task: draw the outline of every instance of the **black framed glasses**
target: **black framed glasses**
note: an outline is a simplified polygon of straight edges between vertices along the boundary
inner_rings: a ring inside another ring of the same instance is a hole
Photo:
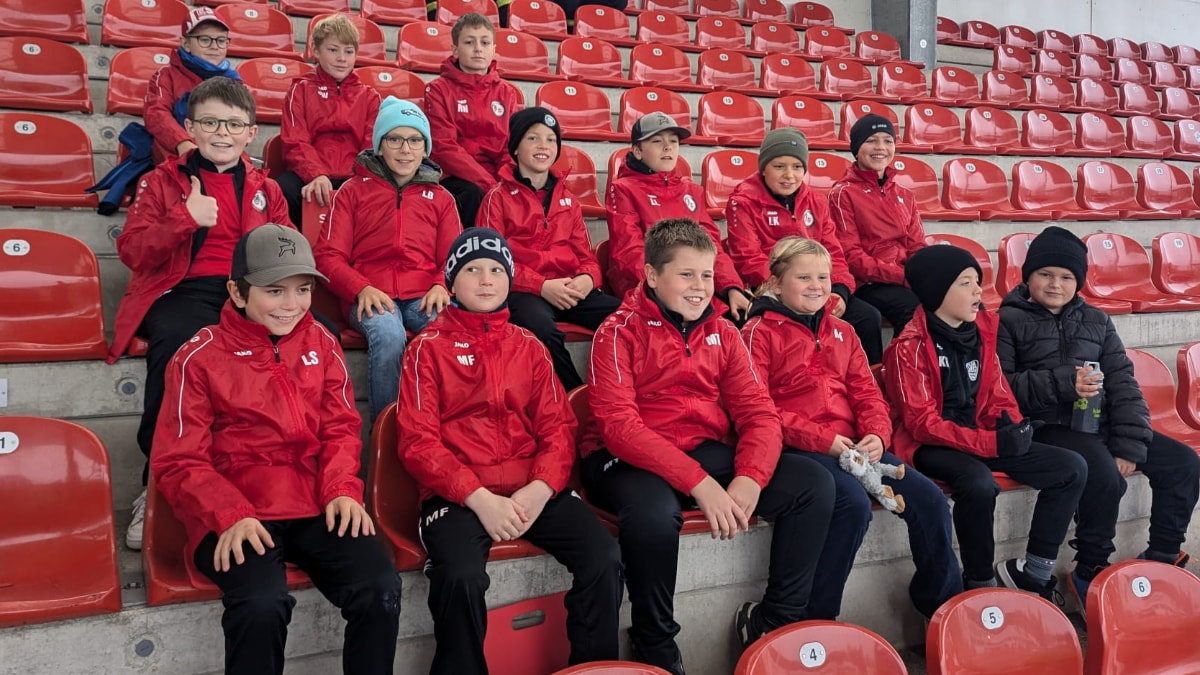
[[[385,145],[392,149],[398,149],[405,146],[413,150],[419,150],[424,148],[425,144],[425,138],[419,135],[410,137],[392,136],[386,136],[382,139]]]
[[[192,122],[198,126],[203,131],[207,133],[216,133],[223,123],[229,134],[235,136],[243,134],[252,125],[245,121],[234,119],[220,119],[207,117],[200,119],[192,119]]]
[[[190,35],[186,38],[194,40],[203,48],[209,48],[215,44],[218,48],[226,48],[230,42],[230,38],[226,36],[215,37],[204,35]]]

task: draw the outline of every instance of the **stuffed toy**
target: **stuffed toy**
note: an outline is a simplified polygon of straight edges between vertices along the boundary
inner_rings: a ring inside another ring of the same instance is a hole
[[[885,476],[899,480],[904,477],[905,469],[904,465],[894,465],[870,462],[867,454],[850,447],[839,456],[839,464],[841,468],[856,477],[870,495],[886,509],[898,514],[903,512],[905,508],[903,496],[895,494],[892,488],[882,484],[881,477]]]

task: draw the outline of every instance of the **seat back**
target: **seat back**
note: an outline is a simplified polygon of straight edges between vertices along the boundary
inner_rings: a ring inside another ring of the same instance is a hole
[[[890,120],[894,127],[899,127],[899,121],[895,112],[887,105],[874,101],[858,99],[843,103],[840,112],[840,139],[849,142],[849,134],[854,125],[859,119],[872,114],[879,115]]]
[[[1053,161],[1041,160],[1024,160],[1015,163],[1012,169],[1012,203],[1018,208],[1034,211],[1043,210],[1077,210],[1079,207],[1075,200],[1075,188],[1073,179],[1069,171],[1063,166]]]
[[[1107,114],[1098,112],[1082,112],[1076,116],[1076,138],[1077,146],[1082,149],[1108,152],[1114,155],[1123,154],[1127,149],[1125,137],[1125,129],[1119,120]]]
[[[521,79],[521,75],[533,75],[539,77],[550,76],[548,49],[542,39],[518,31],[501,28],[496,31],[496,49],[495,56],[498,67],[502,73]]]
[[[411,23],[425,21],[428,17],[424,0],[361,0],[361,16],[381,24],[401,26]]]
[[[897,651],[878,635],[864,628],[852,624],[821,620],[813,620],[794,623],[769,633],[753,643],[740,657],[734,675],[773,675],[779,673],[799,673],[811,669],[824,675],[858,675],[864,673],[875,675],[907,675],[907,669]]]
[[[427,72],[438,72],[441,64],[453,47],[451,35],[451,28],[443,24],[425,21],[408,23],[400,29],[397,50],[399,67]]]
[[[750,36],[750,49],[766,53],[795,54],[800,53],[800,37],[798,32],[788,24],[780,21],[774,21],[760,20],[751,27]]]
[[[602,203],[598,194],[598,180],[594,162],[588,154],[577,148],[567,145],[563,145],[562,150],[552,169],[560,172],[564,171],[568,173],[566,184],[566,189],[577,197],[581,204],[593,206],[598,206]]]
[[[942,66],[934,69],[932,77],[931,90],[932,96],[943,102],[952,103],[960,103],[979,100],[979,85],[973,73],[963,68],[952,66]]]
[[[823,60],[827,59],[848,57],[852,54],[850,44],[846,35],[839,30],[833,28],[821,26],[808,28],[804,33],[804,53],[808,56]]]
[[[1194,235],[1182,232],[1165,232],[1155,236],[1151,247],[1152,259],[1152,279],[1155,285],[1164,292],[1179,295],[1200,296],[1200,238]]]
[[[755,69],[753,64],[745,54],[737,51],[725,49],[709,49],[699,55],[696,68],[697,84],[709,86],[722,90],[746,86],[748,82],[753,83],[755,79]]]
[[[551,110],[560,121],[564,129],[573,132],[597,131],[607,133],[612,133],[611,105],[604,91],[594,86],[583,82],[567,81],[552,81],[540,86],[536,94],[536,104]]]
[[[957,145],[962,143],[962,129],[958,116],[952,111],[939,105],[923,103],[911,106],[906,110],[903,136],[904,142],[916,145]]]
[[[218,17],[228,25],[230,30],[230,40],[228,52],[230,56],[249,57],[269,56],[291,58],[298,58],[295,48],[291,19],[284,13],[269,5],[249,2],[236,2],[222,5],[214,10]]]
[[[773,102],[771,129],[790,127],[800,130],[811,143],[814,139],[831,140],[836,138],[836,126],[832,110],[828,104],[810,97],[797,95],[780,97]]]
[[[381,27],[373,21],[364,17],[357,13],[344,12],[343,15],[349,19],[359,32],[359,43],[356,53],[356,65],[360,66],[371,65],[391,65],[391,61],[387,58],[385,37]],[[312,33],[319,22],[334,15],[334,13],[324,13],[313,17],[309,20],[304,57],[305,61],[315,61]]]
[[[0,538],[0,569],[4,569],[4,582],[0,587],[0,628],[121,610],[108,453],[97,436],[79,424],[55,419],[14,415],[0,416],[0,506],[6,515],[5,536]]]
[[[87,76],[87,64],[81,52],[72,46],[48,38],[28,37],[0,37],[0,107],[92,113],[92,107]]]
[[[165,47],[128,47],[117,51],[112,57],[109,68],[108,86],[106,94],[106,113],[124,113],[141,116],[144,111],[144,102],[149,80],[158,71],[169,64],[172,49]]]
[[[1144,61],[1151,62],[1165,62],[1170,63],[1174,61],[1171,49],[1163,43],[1151,41],[1141,43],[1141,57]]]
[[[1186,84],[1186,80],[1183,70],[1178,66],[1172,63],[1162,62],[1156,62],[1151,65],[1151,84],[1155,87],[1184,87]]]
[[[1074,63],[1069,53],[1048,49],[1040,49],[1035,54],[1034,72],[1055,75],[1062,77],[1068,77],[1074,75]]]
[[[1000,588],[984,588],[965,591],[944,603],[931,618],[926,640],[927,667],[929,675],[941,675],[1002,672],[1008,675],[1082,675],[1083,661],[1078,637],[1069,619],[1058,609],[1042,598],[1015,590]]]
[[[1141,59],[1141,49],[1139,44],[1130,39],[1122,37],[1113,37],[1107,41],[1108,51],[1108,55],[1112,58],[1118,58]]]
[[[357,68],[355,72],[363,82],[376,90],[382,99],[390,96],[411,101],[419,105],[423,103],[425,83],[419,76],[414,73],[394,67],[382,66],[368,66]]]
[[[1025,112],[1022,118],[1022,145],[1030,148],[1060,152],[1064,152],[1075,147],[1074,138],[1074,130],[1070,121],[1062,114],[1052,110],[1040,109]]]
[[[742,17],[756,22],[770,21],[775,22],[784,22],[788,21],[787,7],[779,0],[745,0],[742,4]]]
[[[689,15],[692,13],[690,0],[642,0],[640,8],[641,11],[658,11],[674,13],[684,15]]]
[[[691,63],[687,56],[677,48],[666,44],[639,44],[631,49],[629,64],[629,80],[636,82],[666,86],[673,84],[692,85]]]
[[[1012,207],[1009,201],[1007,177],[997,165],[982,159],[973,158],[969,159],[957,158],[943,164],[943,183],[942,202],[949,209],[982,210],[991,209],[1008,210]]]
[[[828,58],[821,65],[820,91],[841,97],[850,98],[861,96],[871,96],[875,94],[871,73],[861,61],[842,58]],[[837,31],[838,35],[845,36]]]
[[[739,6],[739,0],[695,0],[694,5],[694,12],[701,17],[723,17],[735,19],[739,18],[741,14],[741,9]]]
[[[683,127],[691,128],[692,115],[687,102],[679,93],[660,87],[638,87],[623,91],[619,102],[618,132],[624,134],[630,133],[634,124],[643,116],[652,112],[664,112]]]
[[[922,160],[911,157],[904,157],[893,160],[892,167],[895,171],[895,179],[898,184],[910,190],[917,199],[918,208],[923,212],[937,211],[942,209],[940,198],[938,177],[933,168]]]
[[[929,93],[929,87],[924,71],[911,64],[899,62],[888,62],[880,65],[877,69],[877,93],[881,96],[896,100],[908,100],[927,97]]]
[[[1189,426],[1200,430],[1200,342],[1192,342],[1179,349],[1177,357],[1177,373],[1179,380],[1179,384],[1177,388],[1176,409]],[[1193,242],[1193,245],[1200,246],[1200,243]]]
[[[260,57],[245,60],[238,65],[237,70],[243,81],[253,94],[256,105],[256,119],[257,123],[280,124],[282,117],[283,107],[293,79],[313,71],[312,65],[291,59],[275,57]]]
[[[1129,113],[1138,113],[1148,115],[1156,115],[1161,104],[1157,93],[1147,84],[1129,82],[1120,85],[1118,91],[1119,99],[1119,110]]]
[[[1156,430],[1183,429],[1187,434],[1193,430],[1184,423],[1176,406],[1177,391],[1174,377],[1169,368],[1153,354],[1138,349],[1126,348],[1126,353],[1133,365],[1135,378],[1149,408],[1151,425]],[[1189,439],[1182,439],[1186,444]]]
[[[870,30],[860,32],[855,35],[853,55],[860,59],[880,63],[891,61],[898,61],[903,58],[900,46],[896,38],[889,34],[879,31]]]
[[[1003,107],[1016,107],[1028,103],[1030,98],[1025,79],[1017,74],[996,70],[990,70],[984,74],[982,82],[982,100]],[[1069,103],[1073,103],[1073,91]],[[1034,76],[1031,80],[1037,80]]]
[[[1039,48],[1037,36],[1032,30],[1026,27],[1018,25],[1007,25],[1001,28],[1000,36],[1001,44],[1029,50],[1033,50]]]
[[[1143,154],[1148,154],[1160,157],[1165,157],[1173,153],[1173,134],[1171,128],[1164,122],[1148,115],[1137,115],[1129,118],[1126,122],[1126,145],[1130,151]],[[1195,208],[1193,204],[1187,208]]]
[[[1193,159],[1200,158],[1200,124],[1193,120],[1183,120],[1176,122],[1174,128],[1174,149],[1176,153],[1183,155],[1190,155]],[[1195,172],[1193,168],[1193,178],[1195,178]],[[1200,195],[1194,192],[1194,197]]]
[[[655,11],[639,14],[635,38],[641,43],[662,43],[668,45],[686,45],[691,43],[689,26],[683,18],[675,14]]]
[[[764,132],[764,113],[759,103],[754,99],[746,95],[730,91],[718,91],[704,94],[698,103],[696,129],[698,135],[714,137],[733,145],[757,145],[761,142]]]
[[[814,26],[826,26],[831,27],[835,26],[833,11],[825,5],[813,2],[797,2],[791,6],[791,22],[805,27]]]
[[[487,629],[484,641],[484,654],[489,675],[528,675],[532,673],[549,673],[567,666],[570,654],[570,643],[567,638],[567,614],[563,601],[566,593],[562,592],[547,596],[532,598],[490,610],[487,617]]]
[[[995,281],[996,289],[1001,296],[1005,296],[1014,288],[1020,285],[1023,281],[1021,268],[1027,256],[1029,245],[1036,236],[1036,233],[1014,233],[1002,238],[998,247],[998,270]]]
[[[583,5],[577,8],[575,16],[575,35],[579,37],[588,37],[609,40],[617,40],[628,41],[631,37],[631,27],[627,16],[622,12],[609,7],[597,5]]]
[[[1077,55],[1075,62],[1074,75],[1079,78],[1090,78],[1108,80],[1112,77],[1112,64],[1106,56],[1103,55],[1082,53]]]
[[[951,19],[941,16],[936,16],[936,36],[938,43],[945,43],[951,41],[958,40],[961,33],[961,29],[959,24]]]
[[[851,165],[851,161],[847,158],[840,154],[833,154],[821,152],[810,152],[809,164],[806,176],[808,184],[812,189],[822,193],[827,193],[837,181],[842,179]]]
[[[1188,119],[1200,115],[1200,99],[1194,93],[1180,86],[1169,86],[1161,90],[1160,96],[1161,102],[1160,117],[1172,119]]]
[[[1129,209],[1138,208],[1135,198],[1137,188],[1130,173],[1123,167],[1114,163],[1101,161],[1089,161],[1079,165],[1076,170],[1077,202],[1083,207],[1094,210]]]
[[[994,25],[983,21],[975,20],[961,23],[961,38],[966,41],[980,47],[994,47],[1000,43],[1000,34],[999,29]]]
[[[988,106],[979,106],[966,111],[964,139],[967,144],[979,147],[1011,147],[1020,144],[1020,132],[1016,121],[1008,111]]]
[[[1146,208],[1160,210],[1197,210],[1197,205],[1192,196],[1193,187],[1187,174],[1177,166],[1161,162],[1148,162],[1139,166],[1137,172],[1137,201]]]
[[[815,74],[811,65],[798,55],[772,53],[760,59],[760,88],[771,91],[778,91],[786,93],[795,92],[815,92]]]
[[[370,457],[365,493],[366,506],[382,539],[389,543],[397,570],[420,569],[427,555],[419,538],[419,516],[418,491],[416,482],[404,467],[398,453],[398,439],[396,419],[397,403],[392,403],[379,414],[372,429],[370,443]]]
[[[700,47],[708,48],[735,49],[746,49],[747,39],[745,31],[739,22],[726,16],[702,16],[696,22],[695,44]]]
[[[478,13],[488,18],[496,28],[500,26],[499,14],[496,2],[492,0],[441,0],[437,3],[436,22],[452,26],[460,17],[470,13]]]
[[[1075,86],[1064,76],[1057,76],[1043,73],[1030,77],[1031,102],[1040,107],[1058,110],[1066,109],[1075,105],[1076,95]]]
[[[1038,34],[1038,47],[1046,49],[1052,49],[1068,53],[1072,53],[1075,51],[1074,42],[1070,35],[1053,29],[1042,30]]]
[[[1080,33],[1075,36],[1074,41],[1074,51],[1078,54],[1091,54],[1104,56],[1108,56],[1108,48],[1107,43],[1104,39],[1092,34]]]
[[[1014,73],[1024,76],[1031,74],[1034,69],[1034,63],[1033,54],[1027,49],[1005,45],[994,47],[992,69]]]
[[[0,36],[11,36],[41,38],[60,41],[87,44],[89,40],[84,5],[77,0],[6,0],[0,11]]]
[[[68,119],[24,111],[0,112],[0,205],[27,206],[93,207],[98,203],[97,195],[82,192],[95,183],[91,141],[86,131]]]
[[[558,4],[547,0],[514,0],[509,6],[509,28],[537,36],[566,38],[567,34],[567,22],[565,13]]]
[[[1123,235],[1112,233],[1093,233],[1085,236],[1083,240],[1087,247],[1088,270],[1087,281],[1088,289],[1100,297],[1117,296],[1130,289],[1144,287],[1151,282],[1151,266],[1149,257],[1140,243]]]
[[[1172,48],[1173,62],[1180,66],[1185,67],[1193,65],[1200,65],[1200,49],[1187,45],[1177,45]]]
[[[573,79],[587,81],[592,79],[605,80],[620,80],[624,78],[621,55],[615,46],[602,39],[591,38],[572,37],[560,42],[557,60],[557,74]],[[546,2],[550,4],[547,0],[533,0]]]
[[[1112,112],[1117,110],[1120,100],[1116,90],[1111,83],[1104,79],[1087,77],[1080,80],[1076,86],[1077,96],[1076,103],[1081,108],[1103,112]]]
[[[757,171],[757,152],[742,150],[725,149],[712,152],[705,156],[701,166],[701,184],[705,193],[706,206],[712,209],[724,209],[730,194],[737,185]]]
[[[153,46],[178,48],[180,26],[190,10],[188,6],[178,0],[157,0],[148,3],[141,0],[105,0],[101,23],[101,44],[122,47]]]
[[[280,0],[279,7],[286,14],[290,16],[315,16],[325,14],[341,13],[350,14],[350,5],[349,0]]]

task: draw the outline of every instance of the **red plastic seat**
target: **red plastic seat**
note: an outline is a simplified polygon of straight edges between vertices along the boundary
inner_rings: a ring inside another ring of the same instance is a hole
[[[1200,91],[1200,65],[1190,65],[1185,67],[1186,88],[1193,91]]]
[[[1173,158],[1195,161],[1200,161],[1200,124],[1192,120],[1184,120],[1176,123],[1174,129]]]
[[[1121,219],[1136,218],[1171,218],[1171,213],[1155,212],[1142,206],[1136,201],[1137,188],[1131,174],[1121,166],[1113,163],[1101,161],[1090,161],[1078,165],[1076,174],[1077,191],[1077,201],[1085,208],[1096,210],[1119,210]]]
[[[245,2],[237,2],[218,6],[213,12],[230,27],[229,55],[240,57],[269,57],[300,58],[294,47],[293,25],[287,15],[269,5]],[[176,34],[179,30],[173,26]]]
[[[979,103],[979,84],[973,73],[966,69],[954,66],[942,66],[934,69],[932,77],[931,90],[931,96],[940,102],[949,105],[964,105]]]
[[[990,70],[984,74],[982,81],[982,92],[981,101],[986,104],[1009,109],[1019,109],[1030,105],[1030,97],[1025,78],[1015,73],[996,70]],[[1039,76],[1033,76],[1030,80],[1037,80]],[[1073,104],[1073,89],[1071,100]]]
[[[99,438],[81,425],[57,419],[9,415],[0,418],[0,503],[6,515],[5,537],[0,538],[0,568],[4,569],[4,582],[0,587],[0,629],[121,611],[121,606],[108,453]]]
[[[605,6],[593,5],[581,5],[577,10],[575,16],[575,35],[581,37],[599,38],[608,41],[617,46],[631,46],[638,43],[631,39],[631,29],[628,17],[624,13]]]
[[[1037,74],[1030,78],[1030,91],[1029,102],[1036,107],[1045,108],[1062,111],[1078,111],[1076,104],[1076,89],[1067,77],[1056,76],[1045,74]]]
[[[1012,220],[1049,220],[1051,215],[1049,211],[1032,211],[1016,208],[1009,199],[1008,181],[1003,171],[996,165],[983,159],[972,159],[956,158],[943,164],[943,182],[942,202],[949,209],[979,211],[981,220],[1001,219]]]
[[[742,4],[742,18],[758,23],[764,21],[775,22],[788,22],[788,16],[787,7],[778,0],[745,0]]]
[[[0,113],[0,205],[15,206],[96,207],[97,196],[83,191],[95,183],[91,142],[87,132],[69,120],[38,113],[18,111]]]
[[[961,28],[958,23],[946,17],[941,16],[937,16],[935,29],[937,42],[940,44],[952,44],[960,39],[961,32]]]
[[[757,171],[757,152],[745,150],[724,149],[712,152],[705,156],[701,166],[701,184],[704,191],[707,207],[710,214],[723,214],[729,196],[735,187]]]
[[[1077,94],[1077,108],[1081,110],[1108,113],[1115,113],[1119,106],[1119,96],[1111,83],[1103,79],[1084,78],[1078,81],[1076,88]]]
[[[544,82],[561,79],[561,77],[550,73],[548,49],[542,39],[513,30],[501,28],[496,30],[495,56],[500,74],[507,79]]]
[[[677,15],[661,12],[643,12],[638,17],[635,39],[640,43],[661,43],[665,45],[673,45],[677,47],[688,47],[692,45],[689,26],[683,18]]]
[[[857,33],[854,39],[853,57],[875,64],[882,64],[890,62],[904,62],[917,68],[919,62],[905,61],[899,43],[893,35],[879,31],[870,30]],[[919,63],[920,68],[925,64]]]
[[[917,146],[931,146],[934,152],[944,154],[978,153],[982,149],[963,142],[962,126],[958,116],[952,111],[944,107],[929,102],[910,106],[905,112],[903,138],[905,143]]]
[[[1031,52],[1022,48],[1005,45],[994,46],[992,69],[1015,73],[1022,76],[1026,76],[1034,72],[1034,58]]]
[[[995,273],[989,254],[983,246],[974,240],[960,235],[938,233],[927,235],[924,243],[929,246],[936,245],[951,245],[969,251],[979,264],[982,271],[981,285],[983,289],[983,295],[982,299],[985,307],[995,309],[999,307],[1001,296],[995,288]]]
[[[1156,431],[1181,442],[1195,450],[1200,447],[1200,431],[1189,426],[1180,417],[1176,405],[1177,392],[1174,378],[1170,369],[1154,355],[1137,349],[1126,348],[1126,354],[1133,363],[1135,377],[1149,408],[1151,426]],[[1171,672],[1169,671],[1150,671],[1154,672]]]
[[[627,140],[635,122],[648,113],[659,111],[665,113],[683,126],[689,128],[692,117],[688,103],[679,93],[658,87],[638,87],[622,92],[618,107],[619,111],[617,131]],[[694,135],[688,138],[688,144],[696,144],[698,139],[701,144],[711,144],[715,141]]]
[[[798,55],[802,53],[799,33],[789,24],[778,21],[759,21],[751,27],[750,36],[750,49],[761,52],[776,54],[794,54]]]
[[[552,111],[559,119],[562,125],[564,139],[598,141],[619,141],[628,139],[628,134],[616,134],[612,128],[611,104],[605,93],[597,87],[581,82],[559,82],[544,83],[538,90],[536,96],[536,104]]]
[[[1046,151],[1052,154],[1063,154],[1075,148],[1074,132],[1071,122],[1063,114],[1050,110],[1039,109],[1028,111],[1022,116],[1022,145],[1026,148],[1039,151]]]
[[[1023,160],[1014,164],[1012,171],[1012,201],[1018,208],[1041,211],[1051,211],[1055,220],[1119,220],[1119,211],[1095,211],[1081,207],[1076,200],[1076,191],[1072,175],[1064,166],[1049,160]]]
[[[1150,66],[1136,58],[1122,58],[1114,59],[1112,77],[1114,83],[1132,83],[1150,85],[1153,76]]]
[[[828,192],[836,182],[842,179],[851,165],[851,160],[840,154],[832,154],[821,152],[812,152],[809,157],[808,170],[806,175],[808,184],[811,188],[823,194]]]
[[[621,55],[615,46],[599,38],[589,38],[571,37],[559,43],[557,62],[558,74],[572,80],[580,80],[598,86],[628,87],[632,83],[624,77]]]
[[[89,43],[84,3],[79,0],[6,0],[0,11],[0,36],[34,37],[59,41],[85,44]]]
[[[667,671],[653,666],[625,661],[598,661],[577,665],[558,671],[552,675],[670,675]]]
[[[1184,67],[1192,65],[1200,65],[1200,49],[1187,45],[1176,45],[1172,50],[1173,57],[1172,61],[1176,64]]]
[[[1147,41],[1140,44],[1140,56],[1143,61],[1150,62],[1159,62],[1174,63],[1174,58],[1171,48],[1161,42]]]
[[[771,91],[779,91],[782,95],[793,94],[816,94],[815,74],[811,65],[800,56],[785,54],[769,54],[760,60],[760,89]]]
[[[763,95],[774,92],[766,92],[755,86],[755,66],[746,54],[736,51],[724,49],[709,49],[699,55],[696,67],[696,79],[698,85],[720,90],[736,91],[752,95]]]
[[[1165,232],[1155,236],[1152,245],[1152,279],[1156,287],[1166,293],[1173,295],[1200,297],[1200,238],[1191,234],[1180,232]],[[1200,407],[1200,398],[1196,403]]]
[[[294,79],[312,71],[314,66],[289,59],[262,57],[244,60],[237,69],[243,80],[254,96],[256,104],[256,119],[259,123],[280,124],[282,117],[282,111],[286,96]]]
[[[834,14],[830,8],[822,4],[811,2],[797,2],[791,6],[791,22],[807,28],[812,26],[834,28],[846,33],[850,29],[840,28],[835,25]]]
[[[794,128],[804,133],[811,149],[845,149],[847,144],[837,137],[834,116],[831,108],[823,102],[806,96],[793,95],[778,98],[773,101],[771,117],[771,128]]]
[[[1087,297],[1108,298],[1130,302],[1135,313],[1175,311],[1192,311],[1200,309],[1200,299],[1189,299],[1169,295],[1155,288],[1151,282],[1151,262],[1145,250],[1138,242],[1125,236],[1111,233],[1094,233],[1085,236],[1084,241],[1087,246],[1089,270],[1086,287],[1082,291]]]
[[[1161,107],[1156,116],[1158,119],[1177,120],[1190,120],[1200,115],[1200,99],[1193,93],[1182,87],[1167,87],[1160,92]]]
[[[1108,46],[1106,41],[1098,36],[1092,34],[1082,33],[1074,36],[1074,52],[1078,54],[1094,54],[1108,57]]]
[[[1110,566],[1095,578],[1089,588],[1087,604],[1088,647],[1084,670],[1087,675],[1113,675],[1126,672],[1153,675],[1190,672],[1200,660],[1200,643],[1193,638],[1200,625],[1200,580],[1186,570],[1170,565],[1147,561],[1131,560]]]
[[[343,13],[354,18],[358,15],[350,15],[350,5],[349,0],[280,0],[279,9],[289,16],[306,16],[311,17],[328,14]]]
[[[839,99],[877,99],[871,73],[862,62],[843,58],[832,58],[821,63],[820,92],[828,98]]]
[[[918,159],[907,157],[894,159],[892,165],[897,183],[909,189],[915,196],[921,216],[927,220],[960,221],[972,221],[979,219],[979,212],[966,209],[949,209],[942,205],[939,194],[939,181],[936,173],[931,166]]]
[[[740,20],[742,11],[739,5],[739,0],[695,0],[694,7],[695,12],[700,18],[709,17],[723,17],[736,20]]]
[[[731,91],[718,91],[705,94],[699,100],[697,111],[696,131],[698,135],[716,138],[719,145],[732,146],[756,147],[761,144],[764,133],[764,113],[759,103],[751,97]]]
[[[667,87],[679,91],[711,91],[710,87],[701,86],[692,81],[692,68],[690,58],[677,48],[666,44],[639,44],[631,50],[629,64],[629,80],[646,85]]]
[[[1075,52],[1074,41],[1070,35],[1053,29],[1046,29],[1037,33],[1037,47],[1043,49],[1050,49],[1071,54]]]
[[[423,100],[426,83],[414,73],[393,67],[375,66],[357,68],[355,72],[363,82],[373,88],[379,93],[381,98],[385,98],[389,95],[421,104]]]
[[[392,61],[387,57],[384,33],[378,24],[357,14],[345,14],[359,31],[359,44],[356,54],[356,66],[368,66],[393,65]],[[303,57],[305,61],[315,61],[312,42],[312,32],[317,23],[333,15],[331,14],[321,14],[310,19],[308,23],[308,33],[305,41],[306,49]]]
[[[508,7],[508,28],[532,35],[553,39],[567,39],[567,22],[565,13],[559,5],[548,0],[514,0]]]
[[[1185,218],[1194,216],[1199,208],[1193,198],[1193,185],[1188,175],[1179,167],[1161,162],[1148,162],[1139,166],[1137,172],[1137,201],[1143,208],[1163,212],[1180,214]]]
[[[426,4],[423,0],[361,0],[360,15],[382,25],[402,26],[410,23],[426,21],[428,16]]]
[[[1005,236],[999,242],[997,254],[998,261],[995,285],[998,292],[1002,297],[1006,295],[1023,282],[1021,268],[1026,258],[1029,245],[1036,236],[1034,233],[1020,232]]]
[[[590,156],[577,148],[563,144],[560,154],[553,167],[554,171],[567,172],[566,187],[579,201],[584,217],[594,218],[605,216],[605,209],[599,198],[597,172],[593,161]],[[590,342],[592,331],[571,325],[577,330],[571,331],[571,335],[585,335]],[[567,341],[575,341],[569,336]]]
[[[548,673],[567,666],[571,650],[566,631],[567,615],[564,603],[565,591],[548,596],[532,598],[490,610],[487,614],[487,629],[484,640],[484,653],[489,675],[527,675],[531,673]]]
[[[726,16],[703,16],[695,22],[695,46],[706,49],[724,49],[747,50],[746,32],[739,22]]]
[[[1164,122],[1153,117],[1142,115],[1136,115],[1126,120],[1126,128],[1127,132],[1126,143],[1128,149],[1127,156],[1162,158],[1173,155],[1173,134],[1171,128]]]
[[[813,620],[794,623],[769,633],[752,644],[741,656],[735,670],[735,675],[773,675],[781,673],[799,673],[811,668],[823,675],[858,675],[864,673],[875,675],[907,675],[907,670],[900,656],[890,644],[875,633],[855,625],[833,621]]]
[[[851,49],[849,41],[845,33],[834,28],[821,26],[808,28],[804,33],[804,54],[811,58],[820,60],[851,57]]]
[[[398,38],[398,63],[399,67],[420,72],[440,72],[440,66],[453,47],[450,27],[434,22],[420,21],[406,24],[400,30]]]
[[[1151,84],[1154,88],[1159,89],[1170,87],[1182,87],[1186,86],[1186,77],[1183,70],[1178,66],[1172,63],[1162,62],[1156,62],[1151,65]]]
[[[453,25],[460,17],[470,13],[478,13],[488,18],[496,28],[500,26],[499,14],[496,3],[492,0],[438,0],[435,19],[439,23]]]
[[[1034,73],[1042,73],[1064,77],[1071,77],[1074,73],[1074,63],[1069,53],[1045,49],[1040,49],[1035,52]]]
[[[698,15],[691,11],[691,5],[690,0],[643,0],[639,9],[638,13],[649,11],[656,11],[676,14],[682,17],[694,20]]]
[[[879,65],[877,69],[877,93],[882,98],[908,104],[915,103],[933,102],[937,100],[929,96],[929,86],[924,71],[908,62],[900,61],[894,61]]]
[[[1019,129],[1016,121],[1008,111],[988,106],[980,106],[966,110],[964,128],[964,143],[978,149],[973,154],[987,154],[991,153],[1023,155],[1036,153],[1021,146]]]
[[[1089,78],[1108,81],[1112,77],[1113,69],[1113,64],[1105,55],[1097,54],[1081,53],[1076,56],[1073,74],[1073,79]]]
[[[90,247],[73,237],[46,230],[4,228],[0,232],[0,300],[0,363],[18,363],[104,359],[107,349],[103,328],[100,279],[97,260]]]
[[[1106,114],[1094,112],[1084,112],[1076,116],[1076,139],[1077,147],[1070,154],[1077,155],[1106,157],[1126,155],[1127,151],[1125,136],[1125,128],[1118,119]]]
[[[983,21],[974,20],[963,22],[960,26],[961,31],[960,38],[968,46],[991,48],[1000,44],[1000,30],[994,25]]]
[[[1021,48],[1027,50],[1034,50],[1039,48],[1038,39],[1037,35],[1030,29],[1026,27],[1017,25],[1008,25],[1001,28],[1000,38],[1001,44]]]
[[[945,675],[972,673],[1004,673],[1008,675],[1082,675],[1083,661],[1079,640],[1071,621],[1051,603],[1034,595],[1004,588],[984,588],[966,591],[945,602],[931,618],[926,638],[926,663],[929,675]]]
[[[106,0],[101,25],[101,44],[126,47],[149,46],[178,48],[180,27],[190,8],[178,0],[157,0],[148,4],[138,0]]]
[[[0,107],[41,110],[93,112],[89,89],[86,62],[81,52],[72,46],[47,38],[25,37],[0,37]]]
[[[113,56],[109,68],[108,85],[106,95],[106,112],[110,114],[123,113],[140,116],[144,110],[144,101],[149,79],[159,70],[169,64],[171,49],[164,47],[132,47],[118,50]]]
[[[1127,38],[1119,37],[1115,37],[1107,40],[1108,54],[1113,59],[1122,58],[1141,59],[1141,48],[1139,44]]]
[[[1177,372],[1179,380],[1179,385],[1177,389],[1176,408],[1181,417],[1190,427],[1200,430],[1200,342],[1192,342],[1179,349],[1177,357]],[[1192,264],[1200,263],[1195,257],[1195,253],[1189,253],[1189,258],[1196,261]],[[1189,242],[1188,247],[1195,247],[1200,242]],[[1197,249],[1191,248],[1193,252]]]

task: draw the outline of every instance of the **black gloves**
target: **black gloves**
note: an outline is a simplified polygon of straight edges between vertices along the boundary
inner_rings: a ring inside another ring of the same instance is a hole
[[[1025,418],[1020,424],[1014,422],[1005,410],[997,422],[996,431],[996,441],[997,453],[999,457],[1012,457],[1024,455],[1029,452],[1033,439],[1033,433],[1040,423],[1036,424]]]

